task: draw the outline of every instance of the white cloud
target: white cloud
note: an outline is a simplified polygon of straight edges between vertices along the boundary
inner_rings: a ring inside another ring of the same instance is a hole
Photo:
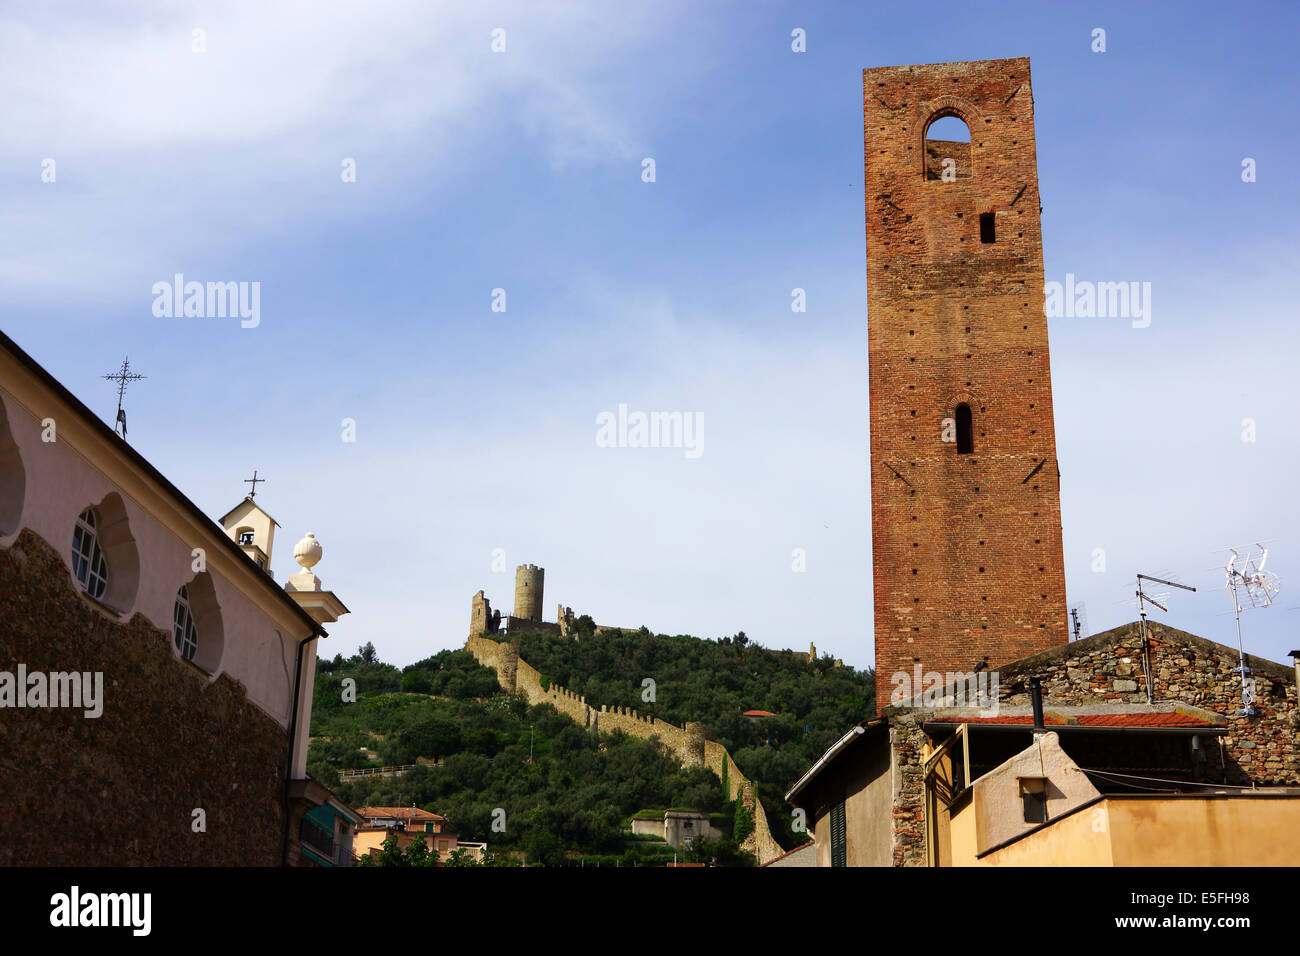
[[[140,284],[165,272],[164,265],[211,255],[232,256],[275,234],[309,232],[408,206],[424,192],[450,192],[500,145],[503,131],[519,127],[537,139],[551,168],[627,161],[635,152],[638,119],[587,76],[661,32],[674,16],[672,4],[592,24],[595,12],[573,5],[508,4],[487,11],[455,2],[279,4],[253,1],[212,6],[130,5],[106,12],[51,8],[0,17],[0,54],[18,89],[0,105],[0,166],[4,171],[4,294],[13,302],[114,301],[137,296]],[[357,159],[358,183],[344,187],[339,176],[344,157]],[[507,28],[507,53],[490,52],[491,28]],[[41,159],[57,161],[57,183],[40,183]],[[205,30],[206,53],[192,52],[192,29]],[[346,187],[365,194],[360,204],[339,196]]]

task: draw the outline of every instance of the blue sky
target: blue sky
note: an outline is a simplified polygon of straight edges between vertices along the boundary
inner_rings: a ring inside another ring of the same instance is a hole
[[[1152,282],[1152,325],[1140,330],[1124,319],[1052,319],[1050,329],[1068,591],[1093,632],[1130,621],[1134,572],[1171,575],[1201,590],[1173,596],[1166,622],[1228,644],[1236,641],[1221,569],[1228,548],[1266,539],[1284,590],[1274,607],[1245,615],[1246,649],[1279,660],[1300,643],[1293,429],[1297,237],[1295,9],[1291,6],[956,4],[929,15],[886,4],[195,3],[47,4],[0,12],[0,54],[8,79],[0,147],[0,327],[109,422],[116,394],[99,376],[129,357],[148,378],[127,393],[131,443],[215,518],[239,501],[254,467],[269,479],[257,498],[283,525],[273,566],[280,581],[292,571],[291,544],[310,529],[326,549],[317,571],[351,608],[321,652],[331,656],[372,639],[383,657],[403,664],[463,642],[476,589],[508,608],[516,563],[544,565],[548,617],[560,601],[603,622],[715,637],[740,630],[769,647],[816,645],[866,667],[872,646],[861,90],[863,67],[1029,55],[1032,64],[1047,279]],[[155,318],[151,286],[180,272],[191,280],[261,282],[261,324],[245,330],[235,318]],[[704,450],[596,447],[595,416],[619,405],[702,415]],[[793,288],[806,289],[807,312],[790,311]],[[793,29],[806,30],[807,53],[791,52]],[[807,571],[791,572],[793,548],[806,550]],[[1245,157],[1256,160],[1257,182],[1241,182]],[[656,182],[641,181],[643,158],[655,159]],[[356,442],[342,441],[342,419],[356,420]],[[1106,53],[1091,52],[1096,27],[1106,30]],[[491,51],[493,29],[505,29],[506,52]],[[341,181],[343,160],[356,160],[356,182]],[[495,288],[506,290],[506,312],[490,309]],[[55,160],[56,182],[41,182],[44,159]],[[494,548],[511,571],[492,571]]]

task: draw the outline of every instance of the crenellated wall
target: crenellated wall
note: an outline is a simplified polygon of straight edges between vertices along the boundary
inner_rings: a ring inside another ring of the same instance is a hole
[[[635,708],[602,706],[598,709],[586,703],[585,698],[553,683],[544,690],[539,672],[520,657],[516,645],[472,635],[467,639],[466,647],[482,665],[495,669],[503,690],[523,695],[530,705],[548,704],[580,725],[595,732],[611,733],[617,730],[642,739],[655,738],[686,767],[706,767],[728,784],[727,800],[742,798],[754,817],[754,832],[740,845],[763,864],[785,852],[772,837],[764,809],[754,796],[752,783],[744,776],[725,747],[704,737],[701,724],[689,722],[683,727],[649,716],[640,715]]]

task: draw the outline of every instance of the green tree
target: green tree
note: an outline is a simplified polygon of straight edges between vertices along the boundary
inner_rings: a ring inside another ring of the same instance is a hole
[[[712,840],[702,837],[697,837],[683,844],[682,852],[686,861],[709,864],[721,867],[743,867],[756,866],[757,862],[752,854],[740,850],[736,841],[732,838],[724,837],[718,840]]]
[[[396,831],[390,833],[383,842],[380,853],[375,864],[382,867],[400,867],[409,865],[400,848]]]
[[[733,838],[737,845],[743,842],[755,829],[754,816],[743,800],[737,799],[735,803],[733,833]]]
[[[564,862],[564,843],[559,835],[547,828],[539,826],[532,826],[522,842],[529,865],[558,866]]]
[[[438,859],[438,854],[429,850],[423,833],[418,833],[406,849],[404,856],[405,860],[404,865],[412,867],[432,867],[437,865]]]

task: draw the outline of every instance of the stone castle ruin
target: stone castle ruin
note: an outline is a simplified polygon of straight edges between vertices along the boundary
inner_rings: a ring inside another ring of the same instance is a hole
[[[525,623],[530,631],[545,630],[556,631],[563,636],[573,634],[575,641],[580,635],[574,630],[576,619],[573,609],[562,604],[557,605],[556,622],[543,621],[544,569],[530,564],[517,566],[516,573],[513,612],[503,618],[499,609],[493,610],[482,589],[472,597],[470,636],[496,635],[514,630]],[[628,632],[638,629],[597,625],[594,633],[615,631]]]
[[[588,705],[585,698],[551,682],[544,689],[541,674],[520,657],[522,636],[499,641],[502,618],[480,590],[472,599],[471,630],[465,646],[482,665],[495,669],[501,687],[507,692],[523,695],[530,705],[548,704],[592,733],[619,731],[644,739],[655,738],[686,767],[708,767],[726,786],[726,800],[740,799],[754,818],[754,830],[740,846],[763,864],[785,852],[772,836],[763,806],[754,793],[754,788],[723,745],[705,738],[701,724],[690,721],[681,727],[648,715],[640,715],[635,708]],[[572,609],[560,605],[557,623],[540,621],[544,570],[532,565],[521,565],[516,572],[515,614],[505,618],[506,634],[519,634],[525,621],[529,630],[553,629],[564,635],[570,633],[574,621]]]

